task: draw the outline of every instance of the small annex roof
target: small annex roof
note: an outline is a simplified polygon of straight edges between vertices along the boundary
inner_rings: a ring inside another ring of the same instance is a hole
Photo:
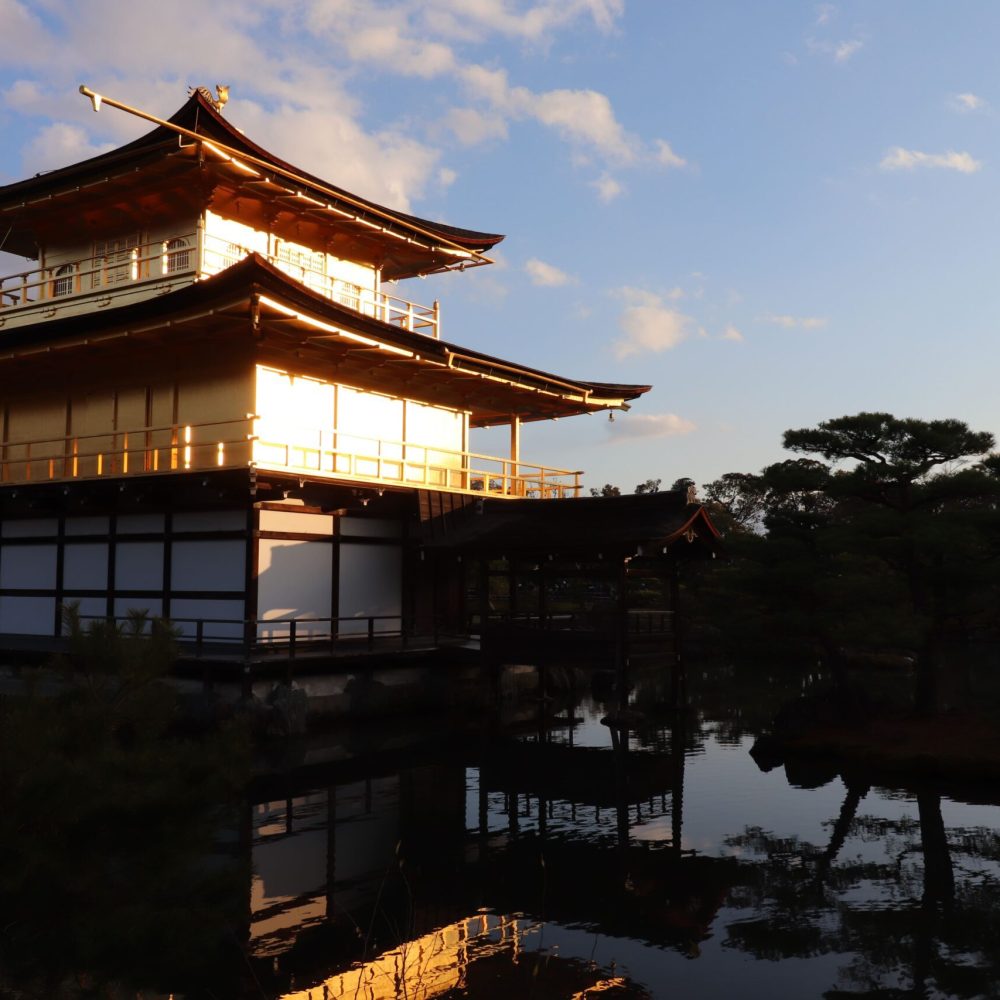
[[[710,555],[719,549],[720,535],[703,505],[688,502],[687,491],[665,491],[652,494],[548,499],[542,504],[531,499],[501,500],[486,498],[474,501],[424,524],[424,544],[428,547],[468,551],[487,556],[527,554],[537,559],[540,555],[600,556],[605,558],[672,555]]]
[[[490,262],[481,255],[503,239],[503,235],[464,229],[399,212],[353,194],[288,163],[252,141],[214,109],[207,98],[197,91],[168,121],[170,125],[199,137],[186,137],[164,123],[130,143],[86,160],[0,187],[0,229],[6,232],[4,250],[25,257],[36,257],[40,231],[65,231],[71,213],[95,215],[104,205],[115,210],[130,202],[148,214],[161,210],[167,189],[174,210],[179,197],[200,198],[222,212],[238,203],[238,215],[251,221],[286,215],[302,234],[305,229],[315,245],[333,244],[335,254],[378,264],[386,281]]]
[[[83,349],[93,358],[105,346],[124,340],[155,343],[160,351],[197,353],[226,336],[253,344],[262,363],[280,364],[286,357],[290,366],[341,383],[470,411],[472,425],[479,427],[508,423],[513,415],[531,421],[628,408],[628,402],[649,391],[651,386],[599,382],[559,376],[416,333],[365,315],[307,288],[255,253],[217,274],[172,292],[103,312],[90,311],[0,332],[0,374],[6,362],[33,358],[57,364],[66,351]]]

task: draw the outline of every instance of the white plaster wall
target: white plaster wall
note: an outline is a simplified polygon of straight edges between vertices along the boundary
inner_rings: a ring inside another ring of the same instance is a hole
[[[172,590],[221,591],[243,591],[245,587],[245,542],[241,540],[213,540],[195,541],[175,541],[172,546],[171,583]]]
[[[91,517],[79,517],[67,518],[65,524],[65,532],[67,536],[107,534],[109,530],[109,518],[102,516],[95,516]]]
[[[367,616],[400,616],[402,604],[402,548],[394,545],[371,545],[343,542],[340,547],[340,595],[339,617],[360,618],[358,622],[340,622],[339,629],[342,634],[367,632]],[[400,623],[396,617],[388,620],[375,622],[375,631],[397,631]]]
[[[0,632],[7,633],[52,636],[54,632],[55,598],[46,597],[15,597],[5,596],[0,598]]]
[[[56,585],[57,547],[52,545],[3,546],[0,555],[0,588],[21,589],[54,589]]]
[[[332,515],[311,514],[302,512],[269,510],[260,510],[260,530],[266,531],[311,534],[328,536],[333,534],[334,520]]]
[[[52,536],[58,534],[58,522],[55,518],[49,519],[40,519],[14,520],[4,522],[0,527],[0,536],[10,538]]]
[[[64,551],[63,586],[64,590],[99,590],[107,588],[108,578],[108,545],[104,542],[87,544],[67,544]]]
[[[118,534],[158,533],[164,532],[165,522],[164,514],[132,514],[130,515],[119,515],[116,524],[116,530]]]
[[[259,619],[330,618],[332,601],[332,545],[324,542],[282,540],[261,538],[259,544],[258,583],[258,615]],[[289,635],[289,625],[277,623],[273,625],[261,624],[257,630],[261,638],[283,638]],[[330,630],[329,621],[297,627],[297,635],[328,634]]]
[[[148,542],[120,542],[116,545],[115,562],[115,590],[145,590],[162,591],[163,583],[163,543],[158,541]]]

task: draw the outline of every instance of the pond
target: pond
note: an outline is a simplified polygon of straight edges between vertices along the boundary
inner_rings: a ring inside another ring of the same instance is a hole
[[[689,711],[678,715],[664,708],[665,687],[657,671],[635,677],[628,709],[607,686],[584,684],[573,701],[531,702],[467,731],[417,720],[353,727],[258,761],[238,800],[206,811],[202,802],[169,810],[160,818],[188,853],[180,857],[134,852],[134,838],[163,842],[151,815],[119,817],[129,836],[87,846],[66,878],[117,880],[133,865],[165,864],[180,898],[147,874],[136,882],[141,898],[96,887],[100,911],[75,903],[63,950],[87,961],[79,924],[109,920],[115,960],[47,981],[3,952],[12,993],[17,973],[44,996],[167,996],[330,1000],[334,998],[835,997],[975,997],[1000,995],[1000,811],[996,789],[879,786],[865,775],[818,763],[761,770],[750,755],[754,734],[781,701],[823,681],[809,675],[709,668],[693,671]],[[192,826],[211,826],[210,848],[182,831],[186,812]],[[61,903],[36,904],[36,918]]]

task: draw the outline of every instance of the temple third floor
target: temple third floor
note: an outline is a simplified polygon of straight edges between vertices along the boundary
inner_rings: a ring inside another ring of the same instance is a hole
[[[441,335],[440,304],[422,305],[386,291],[378,268],[288,240],[273,232],[262,231],[208,210],[201,215],[149,230],[133,229],[86,242],[40,248],[37,261],[0,277],[0,329],[10,329],[88,312],[95,312],[162,295],[215,275],[255,252],[301,285],[333,302],[405,330],[439,339]]]

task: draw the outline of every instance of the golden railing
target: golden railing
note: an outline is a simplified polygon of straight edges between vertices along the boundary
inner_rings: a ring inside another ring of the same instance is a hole
[[[7,484],[107,478],[250,466],[319,478],[385,486],[400,486],[504,497],[562,498],[580,494],[582,473],[466,451],[457,451],[421,443],[371,438],[333,429],[314,432],[314,440],[274,440],[258,435],[252,417],[231,420],[141,428],[20,441],[6,441],[0,444],[0,482]]]
[[[582,472],[548,467],[511,459],[399,440],[363,437],[353,433],[331,429],[315,432],[308,441],[303,434],[294,441],[269,440],[264,431],[259,431],[254,440],[254,460],[258,467],[381,484],[418,487],[465,493],[512,497],[557,498],[576,496],[580,493]]]
[[[0,277],[0,310],[35,306],[58,311],[63,306],[79,302],[82,295],[100,296],[134,290],[138,284],[214,275],[246,258],[253,251],[247,247],[210,234],[188,232],[111,251]],[[307,261],[308,254],[275,254],[258,251],[269,262],[295,280],[332,301],[358,312],[406,330],[440,339],[440,305],[426,306],[348,282]]]
[[[180,424],[22,441],[6,441],[0,444],[0,483],[21,483],[100,478],[247,466],[252,457],[252,442],[248,433],[249,421],[244,418],[187,425]]]

